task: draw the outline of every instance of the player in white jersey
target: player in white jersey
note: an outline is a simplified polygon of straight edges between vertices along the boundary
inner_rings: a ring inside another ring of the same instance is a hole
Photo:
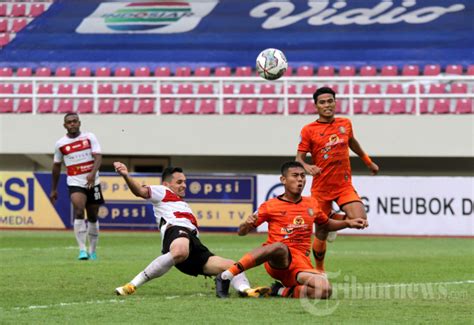
[[[74,212],[74,231],[79,247],[79,260],[97,259],[96,249],[98,240],[99,230],[99,223],[97,217],[100,204],[104,203],[101,190],[98,171],[102,160],[100,144],[94,134],[80,131],[81,121],[76,113],[67,113],[64,118],[64,126],[67,130],[67,134],[56,142],[52,172],[52,186],[50,195],[50,199],[53,205],[58,197],[57,188],[61,170],[61,165],[64,160],[67,172],[67,183]],[[87,251],[86,244],[86,237],[89,237],[89,251]],[[87,225],[85,221],[85,209],[87,212]]]
[[[154,212],[161,230],[162,240],[162,254],[153,261],[129,283],[115,289],[116,295],[129,295],[135,292],[136,288],[153,279],[162,276],[174,266],[184,273],[193,276],[203,275],[208,276],[214,276],[225,270],[234,264],[234,261],[217,256],[210,252],[208,248],[202,244],[199,238],[197,221],[189,205],[183,200],[186,189],[186,177],[181,168],[168,167],[162,172],[162,185],[143,186],[131,177],[125,164],[118,162],[114,162],[115,170],[123,177],[131,191],[135,196],[144,198],[153,204]],[[269,293],[270,288],[264,287],[251,288],[245,274],[242,274],[233,278],[231,284],[238,292],[242,296],[258,297]]]

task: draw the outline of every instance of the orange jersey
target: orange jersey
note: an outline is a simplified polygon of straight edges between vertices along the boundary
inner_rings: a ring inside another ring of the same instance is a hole
[[[255,224],[256,227],[265,222],[268,222],[268,237],[265,244],[271,244],[277,242],[281,242],[287,245],[288,247],[297,249],[305,253],[310,251],[311,245],[311,238],[314,223],[320,225],[328,222],[328,218],[319,207],[318,203],[313,197],[302,197],[301,200],[295,203],[284,200],[279,196],[263,203],[258,210],[258,218]]]
[[[352,185],[351,180],[351,169],[349,157],[349,141],[353,136],[352,124],[348,118],[335,118],[331,123],[327,123],[315,121],[303,127],[301,134],[300,142],[298,146],[298,151],[311,153],[313,163],[321,169],[321,174],[313,177],[312,190],[313,196],[316,192],[318,196],[330,198],[337,195],[341,188]]]

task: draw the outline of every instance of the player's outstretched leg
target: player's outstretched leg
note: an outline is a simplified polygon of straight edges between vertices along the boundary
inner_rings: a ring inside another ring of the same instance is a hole
[[[231,280],[226,280],[222,279],[222,273],[220,273],[216,276],[215,280],[216,288],[216,296],[220,298],[228,298],[229,296],[229,292],[230,284]]]
[[[118,286],[115,290],[115,293],[118,295],[125,296],[133,294],[136,290],[136,286],[130,283],[127,283],[126,285],[119,287]]]

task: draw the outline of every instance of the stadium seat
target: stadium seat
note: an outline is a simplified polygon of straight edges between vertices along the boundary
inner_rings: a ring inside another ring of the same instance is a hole
[[[469,65],[467,69],[466,74],[470,76],[474,76],[474,64],[470,65]]]
[[[110,77],[111,75],[111,69],[107,67],[101,67],[97,69],[96,68],[95,75],[97,77]]]
[[[134,112],[134,105],[135,101],[132,99],[127,99],[122,98],[118,100],[118,104],[117,113],[122,114],[130,114]]]
[[[5,3],[0,3],[0,17],[4,17],[7,16],[7,4]]]
[[[463,69],[462,65],[452,64],[447,66],[445,71],[447,75],[448,74],[457,75],[462,75],[463,73]]]
[[[116,77],[129,77],[131,76],[131,72],[130,68],[126,67],[120,67],[116,69],[115,68],[114,75]]]
[[[31,77],[32,75],[32,69],[28,67],[22,67],[17,70],[17,77]]]
[[[428,107],[428,101],[425,99],[420,99],[419,106],[420,104],[420,114],[428,114],[430,113]],[[411,112],[415,113],[416,111],[416,100],[413,100],[411,108]]]
[[[235,72],[235,76],[240,77],[250,77],[252,74],[252,68],[248,66],[243,66],[241,67],[237,67]]]
[[[20,3],[13,3],[13,4],[10,9],[10,13],[9,16],[12,17],[22,17],[26,16],[26,4]]]
[[[98,94],[112,94],[114,93],[112,84],[98,84],[97,88]]]
[[[263,101],[261,113],[266,115],[271,114],[277,114],[279,113],[278,110],[279,101],[274,99],[264,99]]]
[[[224,84],[223,89],[223,93],[226,94],[234,94],[235,89],[234,84]]]
[[[11,77],[13,76],[13,72],[12,68],[6,67],[2,67],[4,68],[0,68],[0,77]]]
[[[39,113],[46,114],[53,113],[54,111],[54,100],[52,99],[46,98],[48,99],[39,99],[38,102],[38,107],[37,112]]]
[[[201,114],[215,114],[216,112],[216,100],[214,99],[204,99],[206,100],[201,100],[198,110],[198,113]]]
[[[161,114],[173,114],[175,111],[175,100],[173,99],[161,99],[160,102],[160,108]]]
[[[72,99],[60,99],[57,108],[57,113],[61,113],[63,114],[70,113],[74,112],[74,103]]]
[[[242,101],[241,114],[257,114],[257,101],[254,99],[246,99]]]
[[[347,114],[348,106],[348,100],[346,99],[336,100],[336,108],[335,113],[338,114]]]
[[[51,84],[43,84],[43,83],[38,85],[37,92],[39,94],[53,94],[53,85]]]
[[[410,94],[416,94],[417,92],[417,85],[415,84],[410,84],[408,87],[407,93]],[[425,93],[425,88],[423,84],[419,84],[419,93],[421,94]]]
[[[139,84],[137,90],[137,94],[154,94],[154,85],[150,84]]]
[[[389,94],[403,94],[403,86],[400,84],[388,84],[387,86],[386,93]]]
[[[27,83],[23,84],[20,84],[18,88],[18,94],[32,94],[33,92],[33,90],[32,83]]]
[[[193,84],[180,84],[178,85],[177,94],[193,94]]]
[[[440,74],[441,72],[441,68],[439,64],[430,64],[424,66],[423,75],[428,76],[435,76]]]
[[[167,77],[171,76],[171,72],[169,68],[170,67],[157,67],[154,72],[154,75],[157,77]]]
[[[138,104],[137,113],[142,114],[150,114],[154,113],[155,100],[153,99],[139,99]]]
[[[313,100],[305,100],[304,99],[303,110],[302,114],[309,115],[316,114],[317,111],[316,110]]]
[[[463,83],[460,83],[459,82],[451,84],[451,87],[450,92],[454,94],[465,94],[469,91],[468,90],[467,84]]]
[[[92,73],[91,74],[91,69],[87,67],[81,67],[75,70],[75,76],[78,77],[91,77]]]
[[[79,99],[77,106],[77,112],[80,114],[88,114],[93,113],[93,101],[90,99]]]
[[[0,33],[6,33],[8,30],[8,20],[5,18],[0,18]]]
[[[100,99],[99,101],[98,108],[98,112],[101,114],[107,114],[114,113],[114,104],[115,104],[113,99]]]
[[[284,74],[285,77],[291,77],[293,74],[293,70],[292,66],[288,66],[287,69]]]
[[[262,84],[259,91],[260,94],[276,94],[275,88],[275,84],[271,83],[273,84]]]
[[[473,104],[474,103],[472,99],[458,99],[456,102],[455,109],[455,113],[458,114],[472,114],[474,113]]]
[[[297,85],[295,84],[289,84],[288,87],[287,93],[290,94],[297,94]],[[283,86],[281,89],[281,93],[283,94],[285,90],[285,89]]]
[[[146,67],[137,67],[139,68],[135,68],[134,72],[134,76],[137,77],[150,77],[151,75],[151,73],[150,68]]]
[[[91,84],[79,84],[77,88],[77,94],[93,94],[93,85]]]
[[[32,103],[31,99],[27,98],[21,98],[19,101],[17,109],[18,114],[19,113],[31,113],[33,109]]]
[[[71,71],[69,67],[60,67],[56,68],[54,75],[57,77],[70,77],[71,75]]]
[[[430,84],[429,89],[429,93],[432,94],[441,94],[446,93],[446,85],[444,84]]]
[[[318,87],[316,85],[312,84],[304,84],[301,89],[301,94],[311,94],[311,95],[315,92]]]
[[[51,77],[51,69],[47,67],[41,67],[37,69],[36,68],[35,75],[37,77]]]
[[[314,70],[312,65],[303,65],[299,67],[298,66],[296,73],[296,74],[298,77],[302,77],[313,76],[314,74]]]
[[[117,85],[117,86],[116,94],[133,94],[133,85],[131,84],[123,84],[121,83]]]
[[[231,76],[231,68],[229,67],[219,67],[215,69],[214,76],[219,77],[227,77]]]
[[[390,101],[389,114],[395,115],[398,114],[406,114],[406,100],[404,99],[393,99]]]
[[[381,89],[381,85],[379,84],[367,84],[365,87],[364,93],[367,94],[380,94],[382,93]]]
[[[175,76],[180,77],[190,77],[191,75],[191,69],[190,67],[186,67],[182,66],[184,67],[177,67],[175,72]]]
[[[353,66],[348,65],[341,67],[339,70],[339,76],[351,77],[356,75],[356,68]]]
[[[2,84],[4,83],[0,84],[0,94],[12,94],[14,93],[14,89],[13,84]]]
[[[372,115],[379,114],[384,114],[385,112],[385,101],[381,99],[370,99],[368,105],[368,114]]]
[[[253,84],[242,84],[239,89],[239,93],[242,94],[255,94],[255,84],[251,83]]]
[[[360,76],[368,77],[371,76],[376,76],[377,72],[377,70],[375,66],[368,65],[370,66],[362,66],[360,69],[360,73],[359,71]]]
[[[352,93],[355,94],[360,94],[360,84],[354,84],[352,85],[352,89],[350,87],[350,84],[345,84],[343,91],[343,94],[350,94],[352,90]]]
[[[14,109],[13,108],[13,99],[9,98],[1,98],[0,101],[0,113],[13,113]]]
[[[354,99],[353,102],[353,114],[362,114],[364,113],[363,108],[363,100],[358,99]]]
[[[419,66],[417,65],[406,64],[408,65],[404,65],[402,69],[402,76],[418,76],[419,74]]]
[[[199,84],[198,87],[197,93],[200,94],[214,94],[214,89],[212,84]]]
[[[198,67],[194,72],[194,76],[199,77],[209,77],[210,75],[210,68],[208,67]]]
[[[339,85],[337,84],[325,84],[321,87],[327,87],[331,89],[337,94],[339,91]]]
[[[181,100],[179,105],[178,112],[180,114],[195,114],[196,101],[193,99],[184,99],[186,100]]]
[[[335,75],[335,70],[333,66],[322,66],[320,67],[319,67],[317,72],[317,76],[321,77],[325,77],[326,76],[331,77]]]
[[[435,114],[446,114],[450,113],[450,101],[445,99],[436,99],[434,103],[433,112]]]
[[[397,76],[398,74],[398,70],[397,66],[393,65],[385,65],[384,67],[383,65],[381,72],[381,76]]]
[[[173,94],[173,85],[171,84],[161,84],[160,87],[160,94]]]
[[[28,12],[27,15],[28,16],[33,18],[37,17],[42,14],[45,10],[46,9],[44,4],[42,3],[33,3],[35,4],[31,4]]]
[[[236,114],[237,111],[236,106],[237,103],[235,99],[226,99],[224,100],[223,109],[223,113],[226,114]]]
[[[26,27],[28,23],[27,19],[23,18],[16,18],[18,19],[13,19],[11,30],[11,32],[16,33],[18,33]]]
[[[61,83],[58,85],[57,94],[72,94],[73,92],[73,86],[70,84]]]
[[[289,99],[288,102],[288,114],[292,115],[301,113],[300,112],[299,109],[299,105],[300,101],[296,99]]]

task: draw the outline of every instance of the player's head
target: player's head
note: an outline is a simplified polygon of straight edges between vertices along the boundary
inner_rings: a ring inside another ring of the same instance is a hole
[[[71,135],[77,135],[80,133],[80,129],[81,123],[79,117],[77,113],[67,113],[64,117],[64,124],[63,124],[66,129],[68,134]]]
[[[184,174],[183,169],[178,167],[171,167],[171,166],[164,169],[162,175],[162,183],[169,188],[180,197],[184,197],[186,189],[186,178]]]
[[[313,97],[314,103],[319,115],[325,118],[330,118],[334,116],[336,105],[336,94],[332,88],[326,87],[320,87],[314,92]]]
[[[280,179],[285,188],[285,192],[294,195],[301,195],[305,185],[306,181],[306,175],[305,170],[302,164],[296,161],[291,161],[284,163],[281,167],[281,175]]]

